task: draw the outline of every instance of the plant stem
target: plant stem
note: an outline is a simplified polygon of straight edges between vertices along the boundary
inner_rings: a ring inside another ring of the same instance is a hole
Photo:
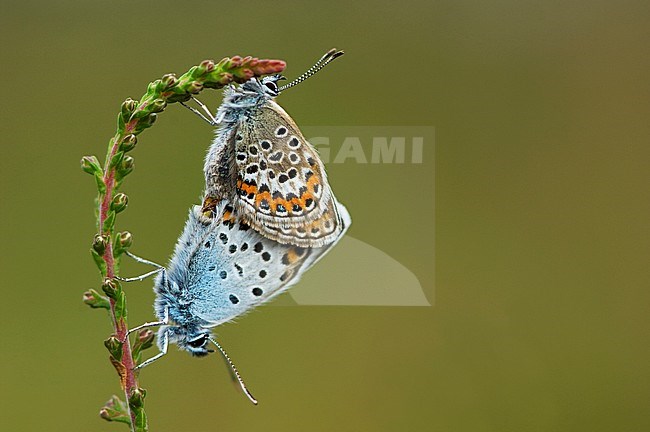
[[[125,318],[118,319],[115,312],[115,300],[110,297],[110,313],[113,325],[114,333],[118,340],[123,341],[122,350],[122,357],[121,361],[124,366],[124,373],[121,377],[121,383],[125,396],[125,400],[128,401],[131,393],[138,387],[138,382],[134,371],[135,363],[132,357],[130,342],[127,336],[128,332],[128,328]],[[111,141],[111,146],[105,162],[104,173],[104,183],[107,187],[99,207],[99,231],[110,239],[112,233],[104,229],[104,224],[108,215],[115,187],[116,168],[109,166],[112,159],[119,149],[119,144],[125,136],[133,131],[136,121],[131,121],[126,125],[124,134],[117,133]],[[108,241],[103,257],[106,264],[106,277],[112,279],[116,276],[115,267],[115,260],[113,254],[113,241]],[[136,422],[135,415],[127,402],[128,413],[131,420],[131,431],[136,432],[135,426]]]
[[[148,428],[144,404],[146,391],[140,388],[135,370],[142,351],[151,346],[154,336],[150,331],[140,334],[132,348],[128,336],[128,331],[125,294],[116,278],[121,254],[132,244],[131,236],[129,232],[115,233],[115,217],[126,207],[128,200],[126,195],[117,192],[125,176],[133,170],[133,158],[124,154],[133,149],[137,141],[136,136],[153,125],[157,115],[170,103],[186,101],[206,88],[218,89],[232,82],[242,83],[254,77],[281,72],[286,64],[279,60],[261,60],[256,58],[235,56],[231,58],[225,58],[217,63],[207,59],[178,78],[171,73],[149,84],[147,91],[139,101],[128,99],[123,103],[118,119],[117,132],[110,141],[103,170],[96,156],[84,156],[81,163],[83,171],[95,176],[99,193],[97,231],[91,252],[103,278],[102,288],[107,298],[92,289],[84,293],[84,302],[93,308],[109,308],[114,334],[104,342],[111,355],[110,360],[120,376],[120,383],[125,395],[124,403],[114,395],[100,411],[100,416],[106,420],[128,423],[132,432],[146,432]]]

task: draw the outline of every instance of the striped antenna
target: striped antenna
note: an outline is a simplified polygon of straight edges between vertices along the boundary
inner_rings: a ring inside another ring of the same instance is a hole
[[[237,369],[232,361],[226,352],[219,343],[210,337],[209,340],[216,346],[223,356],[227,362],[245,394],[248,398],[255,406],[258,402],[253,396],[246,386]]]
[[[333,48],[326,53],[310,68],[300,76],[289,83],[283,86],[279,87],[278,91],[280,92],[299,84],[314,75],[322,69],[328,64],[335,59],[339,57],[345,53],[334,48]]]

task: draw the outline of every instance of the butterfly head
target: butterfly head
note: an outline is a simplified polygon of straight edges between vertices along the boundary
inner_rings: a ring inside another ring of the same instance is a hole
[[[314,65],[301,75],[289,83],[282,86],[278,86],[277,82],[286,78],[280,74],[258,78],[254,77],[238,86],[233,85],[226,88],[222,105],[217,114],[218,122],[223,121],[229,123],[237,121],[243,112],[259,107],[278,96],[281,92],[298,84],[304,81],[315,74],[332,61],[345,53],[335,49],[331,49],[317,61]]]
[[[234,103],[239,99],[247,97],[249,98],[254,97],[274,98],[280,94],[283,90],[290,88],[304,81],[314,75],[335,59],[344,54],[344,52],[335,49],[331,49],[326,53],[311,67],[301,75],[287,84],[282,86],[278,86],[278,81],[285,80],[284,76],[279,74],[268,76],[261,78],[252,78],[238,87],[231,87],[229,95]]]
[[[170,342],[176,343],[180,348],[185,350],[194,356],[201,357],[213,352],[213,350],[206,348],[210,340],[210,334],[208,330],[200,328],[191,329],[184,327],[171,327],[167,329]]]
[[[263,92],[267,95],[271,97],[276,97],[280,92],[277,82],[282,80],[286,80],[286,77],[278,74],[278,75],[267,76],[258,81],[261,86]]]
[[[253,78],[241,85],[239,94],[246,95],[270,98],[274,98],[279,95],[280,91],[276,82],[287,79],[283,76],[278,74],[278,75],[267,76],[260,79],[256,78]]]

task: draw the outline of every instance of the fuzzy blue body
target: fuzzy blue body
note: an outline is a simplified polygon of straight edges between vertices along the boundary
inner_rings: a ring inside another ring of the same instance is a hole
[[[350,218],[345,208],[336,200],[327,180],[325,169],[315,149],[307,141],[293,120],[273,99],[279,94],[276,82],[282,77],[274,76],[258,80],[254,78],[240,86],[229,87],[224,94],[224,100],[217,113],[218,131],[206,157],[205,166],[206,185],[203,205],[193,207],[167,268],[161,270],[155,281],[155,311],[159,321],[158,345],[163,356],[170,342],[195,355],[207,355],[211,328],[233,319],[278,295],[297,282],[302,274],[338,242],[350,225]],[[337,54],[331,51],[327,54],[334,59]]]
[[[302,248],[291,245],[280,244],[261,235],[244,223],[236,220],[224,221],[221,217],[209,218],[202,215],[200,206],[195,206],[191,210],[184,230],[178,241],[172,258],[167,269],[159,274],[155,281],[154,289],[156,294],[155,309],[157,317],[161,320],[168,318],[169,323],[160,328],[158,342],[162,351],[162,343],[172,342],[196,355],[206,354],[205,345],[192,346],[192,341],[203,341],[203,336],[210,334],[210,328],[231,320],[278,295],[297,282],[303,272],[313,265],[333,244],[317,248]],[[224,200],[214,208],[213,213],[220,216],[227,211],[228,202]],[[344,207],[340,206],[346,225],[349,225],[349,217]]]

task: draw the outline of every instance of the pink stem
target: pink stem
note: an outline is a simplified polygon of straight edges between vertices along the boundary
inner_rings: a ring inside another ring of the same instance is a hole
[[[115,300],[110,299],[111,313],[115,336],[119,340],[124,342],[122,349],[123,353],[121,361],[125,370],[121,382],[125,395],[127,406],[130,394],[138,387],[137,379],[133,370],[135,366],[131,351],[130,342],[127,336],[128,328],[124,319],[117,320],[115,312]],[[110,152],[105,163],[104,182],[106,186],[106,191],[100,205],[99,214],[99,225],[102,235],[111,235],[112,233],[104,230],[104,224],[108,215],[113,196],[113,191],[115,187],[115,183],[116,167],[109,168],[111,159],[117,152],[121,141],[123,137],[131,133],[135,127],[137,121],[131,121],[125,127],[124,135],[117,134],[113,139]],[[112,247],[112,241],[108,241],[103,257],[106,264],[106,277],[112,280],[115,276],[115,264]],[[134,430],[135,420],[135,415],[129,407],[129,412],[131,419],[131,424],[132,430]]]

